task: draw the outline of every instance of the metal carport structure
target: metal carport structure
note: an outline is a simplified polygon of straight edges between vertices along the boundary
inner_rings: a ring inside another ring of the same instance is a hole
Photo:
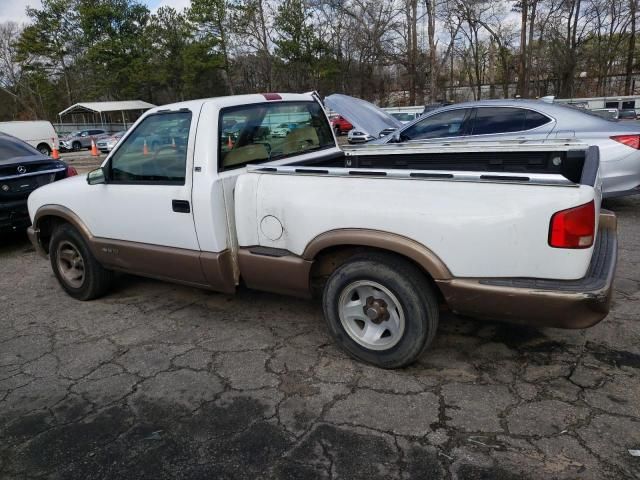
[[[71,116],[72,123],[79,125],[81,124],[73,121],[76,116],[81,115],[83,119],[82,124],[86,125],[90,124],[103,126],[122,122],[123,127],[126,129],[128,124],[132,123],[145,111],[156,106],[140,100],[127,100],[125,101],[87,102],[77,103],[58,113],[61,126],[63,116]],[[119,113],[119,117],[117,121],[104,121],[107,120],[113,120],[113,116]],[[87,122],[87,115],[93,116],[93,122]]]

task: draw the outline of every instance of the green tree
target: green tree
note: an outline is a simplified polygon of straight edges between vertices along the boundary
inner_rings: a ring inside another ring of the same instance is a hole
[[[315,29],[310,23],[312,13],[306,6],[302,0],[284,0],[277,8],[274,24],[277,36],[274,42],[276,46],[276,54],[281,62],[280,68],[284,73],[282,80],[286,87],[293,90],[308,89],[315,87],[314,77],[317,73],[318,64],[316,60],[322,53],[324,46],[320,39],[315,35]]]
[[[91,74],[86,93],[92,98],[125,98],[137,95],[140,91],[140,85],[134,81],[140,78],[140,72],[136,69],[148,68],[150,62],[149,53],[139,41],[144,35],[151,15],[147,7],[134,0],[80,0],[79,11],[80,26],[83,33],[83,43],[87,50],[81,61],[85,71]]]
[[[229,41],[231,34],[231,10],[232,6],[228,0],[192,0],[191,7],[188,11],[188,17],[195,25],[198,30],[198,39],[213,46],[221,55],[225,81],[230,95],[234,95],[234,89],[232,77]]]
[[[72,104],[75,98],[72,77],[72,66],[80,51],[81,34],[77,9],[77,0],[42,0],[42,9],[27,8],[27,14],[32,23],[25,28],[18,43],[18,49],[21,59],[32,58],[29,66],[32,70],[49,76],[54,80],[58,77],[62,78],[67,101]]]

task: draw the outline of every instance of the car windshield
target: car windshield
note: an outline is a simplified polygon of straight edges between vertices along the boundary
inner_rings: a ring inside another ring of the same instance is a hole
[[[414,119],[414,115],[409,113],[392,113],[391,115],[397,119],[401,121],[410,121]]]
[[[34,149],[29,145],[17,139],[6,137],[0,137],[0,161],[15,158],[28,157],[36,155],[41,155],[38,151]]]

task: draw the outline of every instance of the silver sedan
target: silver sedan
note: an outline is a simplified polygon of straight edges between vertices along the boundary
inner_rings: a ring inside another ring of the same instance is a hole
[[[584,110],[543,100],[511,100],[507,99],[470,102],[452,105],[431,111],[397,130],[393,135],[375,140],[372,143],[407,142],[449,142],[468,141],[531,140],[572,139],[599,147],[604,197],[613,197],[640,194],[640,123],[610,121]],[[376,130],[381,129],[381,109],[372,115],[371,103],[363,109],[363,101],[342,95],[333,95],[324,99],[332,109],[348,117],[357,129],[374,137],[378,136]],[[388,126],[398,127],[396,120],[389,116]]]

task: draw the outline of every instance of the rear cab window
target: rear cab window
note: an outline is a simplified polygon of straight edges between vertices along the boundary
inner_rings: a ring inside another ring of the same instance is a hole
[[[221,109],[218,128],[219,150],[219,170],[222,171],[240,168],[248,164],[257,164],[290,157],[335,146],[334,138],[329,124],[322,108],[316,101],[300,102],[270,102]]]

